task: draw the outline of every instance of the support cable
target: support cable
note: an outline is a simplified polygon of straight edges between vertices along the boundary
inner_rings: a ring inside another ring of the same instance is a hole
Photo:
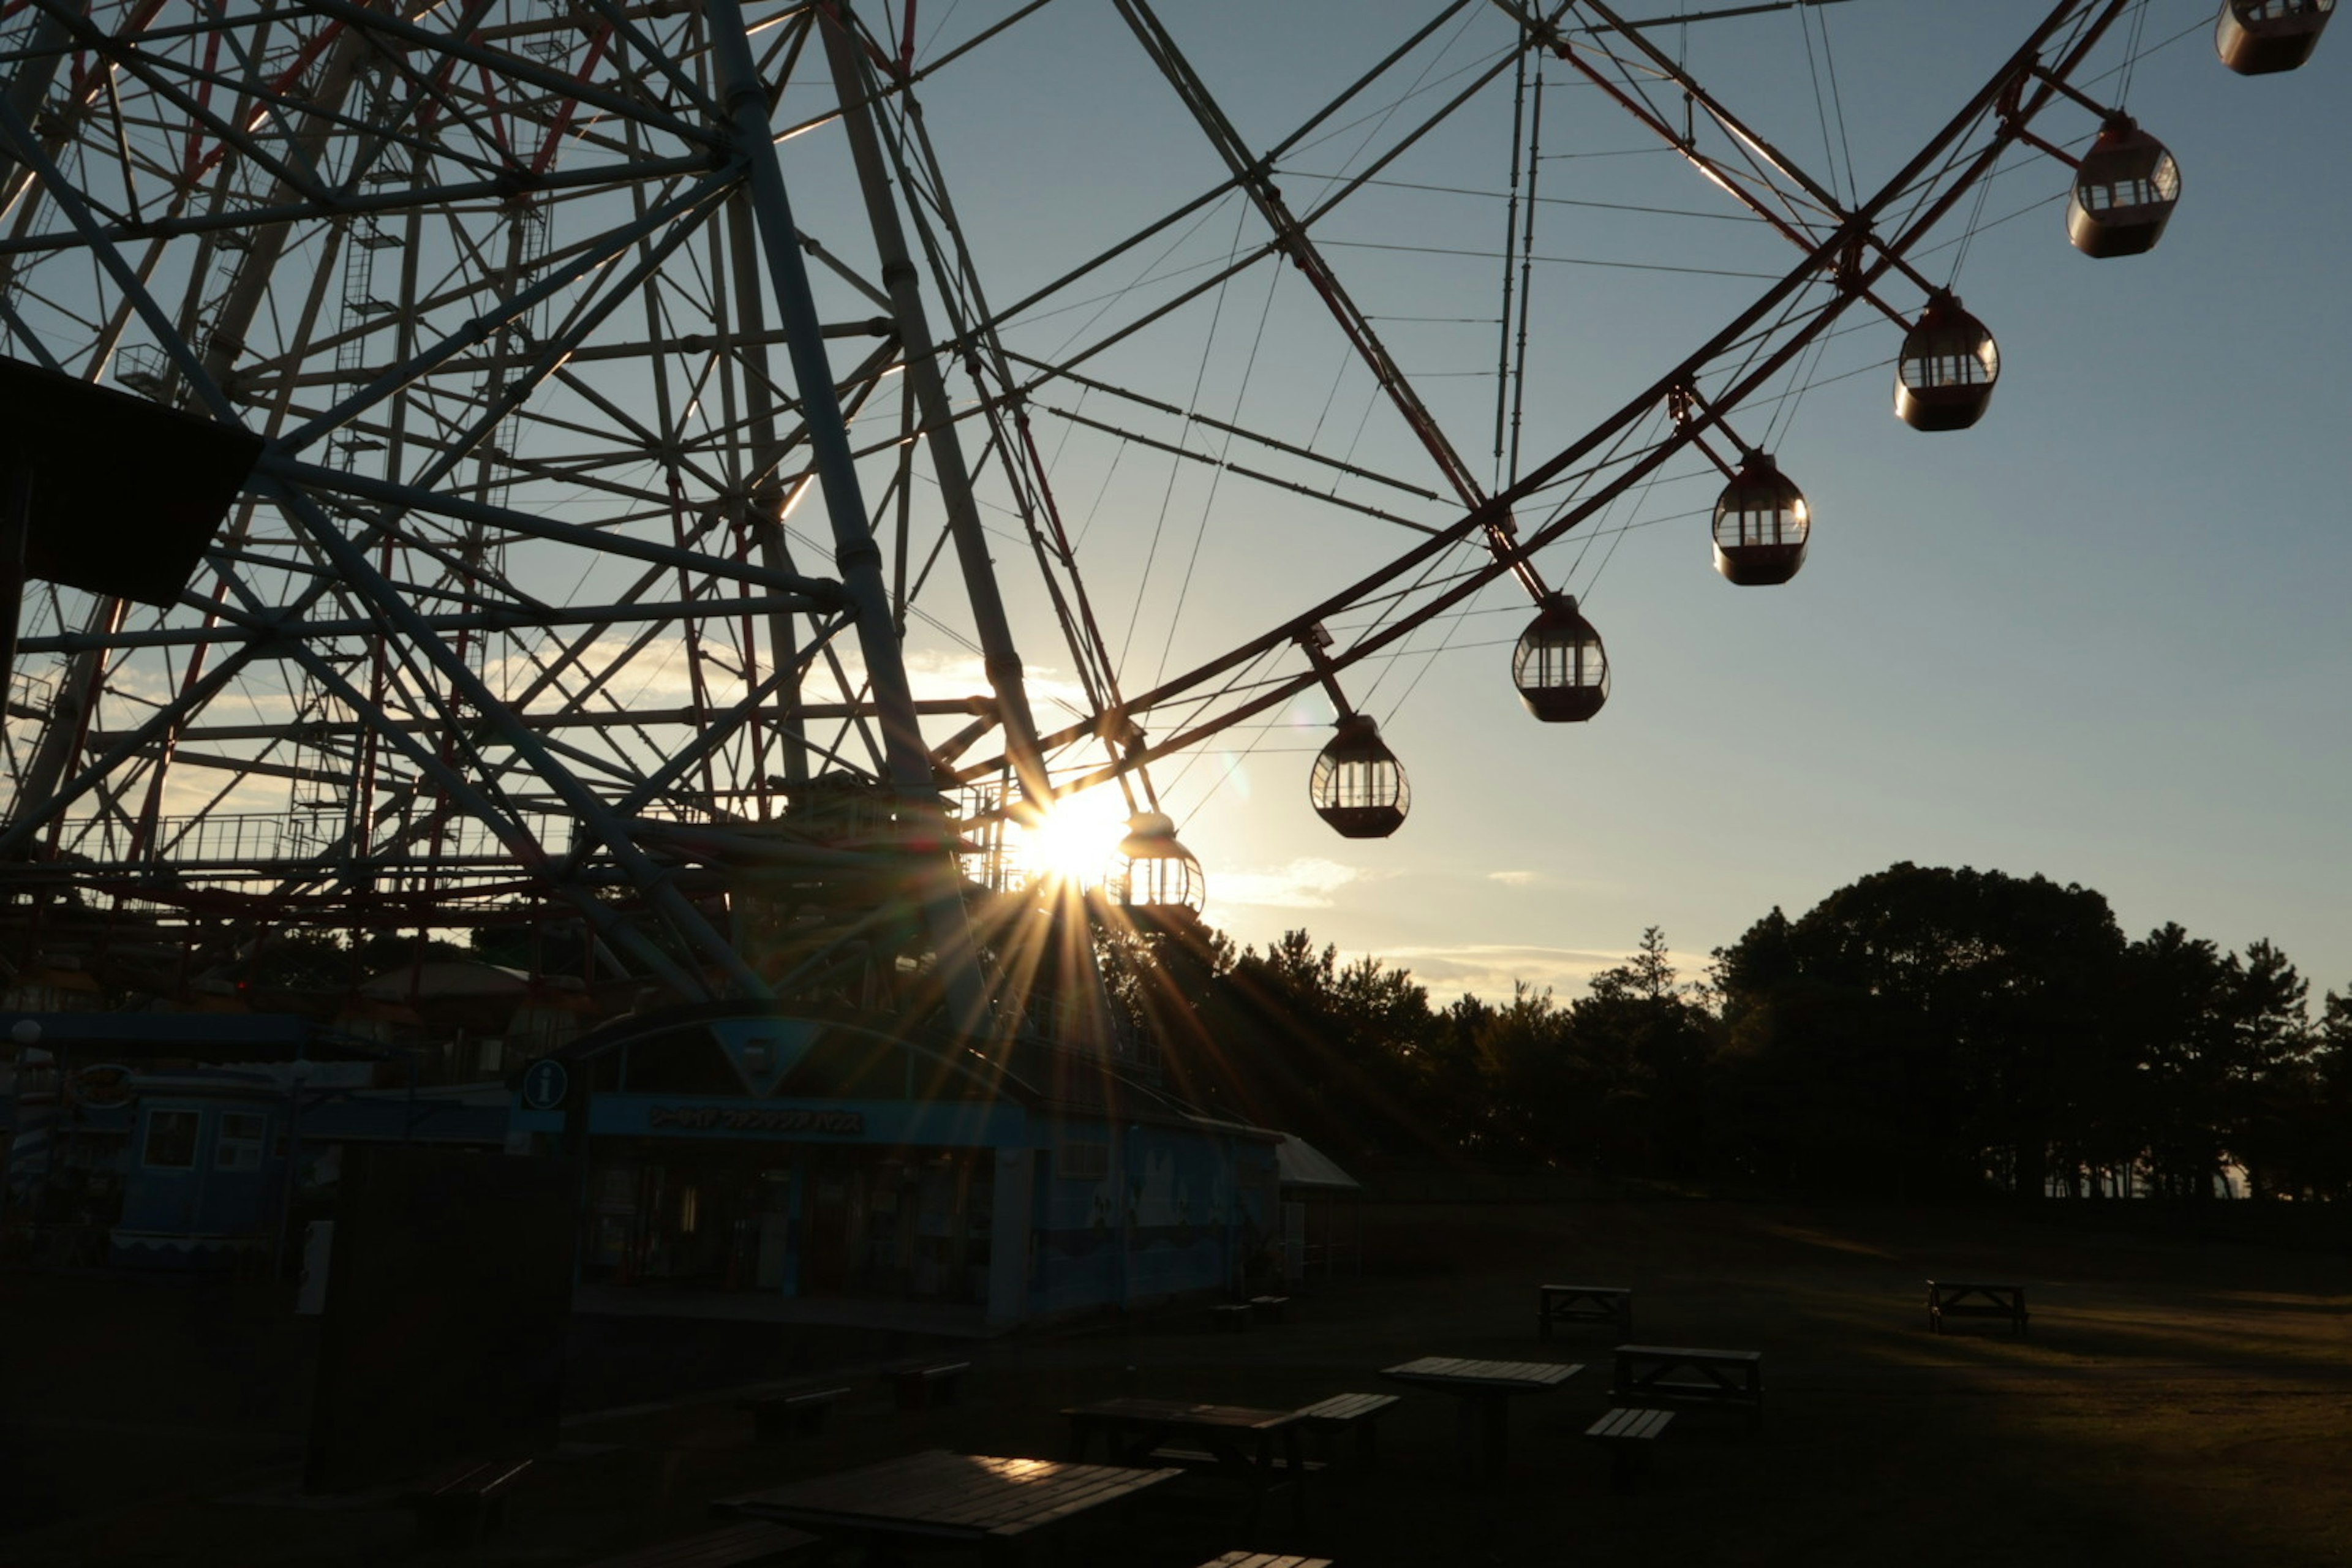
[[[1535,69],[1533,100],[1528,132],[1528,195],[1520,246],[1519,306],[1511,389],[1511,410],[1507,473],[1510,480],[1516,480],[1519,465],[1532,296],[1532,270],[1540,170],[1545,79],[1540,55]]]
[[[1511,362],[1510,322],[1515,285],[1514,249],[1517,243],[1528,76],[1528,32],[1521,24],[1522,44],[1515,58],[1515,74],[1504,253],[1502,258],[1502,305],[1498,332],[1493,485],[1503,485],[1507,388]]]

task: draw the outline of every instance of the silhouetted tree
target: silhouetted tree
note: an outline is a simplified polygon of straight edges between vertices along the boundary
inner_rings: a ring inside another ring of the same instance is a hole
[[[1960,1192],[1982,1185],[1989,1175],[2018,1194],[2040,1193],[2054,1152],[2063,1159],[2085,1138],[2088,1108],[2114,1070],[2102,1015],[2122,941],[2105,899],[2093,890],[2036,878],[1898,864],[1834,892],[1793,923],[1777,910],[1717,960],[1726,1018],[1725,1089],[1740,1124],[1732,1159],[1766,1181],[1815,1186],[1890,1179],[1897,1191]]]
[[[2173,1197],[2210,1197],[2223,1160],[2223,1110],[2231,1096],[2233,997],[2242,978],[2238,963],[2208,940],[2193,938],[2177,923],[2168,922],[2128,947],[2112,1012],[2134,1071],[2130,1144],[2145,1153],[2147,1176],[2158,1193]]]
[[[2229,1161],[2242,1165],[2256,1195],[2340,1196],[2352,1192],[2352,998],[2330,994],[2316,1026],[2306,1021],[2308,985],[2273,942],[2255,942],[2239,957],[2170,923],[2126,944],[2100,893],[2047,879],[1899,863],[1832,892],[1796,920],[1776,907],[1716,957],[1706,986],[1683,982],[1658,927],[1571,1002],[1522,982],[1501,1002],[1465,994],[1439,1012],[1408,973],[1289,931],[1261,953],[1202,928],[1183,943],[1154,932],[1106,940],[1101,965],[1122,1010],[1165,1047],[1170,1087],[1203,1109],[1299,1133],[1349,1162],[1449,1157],[1496,1169],[1546,1168],[1651,1176],[1728,1175],[1771,1187],[1931,1194],[2153,1192],[2208,1198]]]
[[[2352,992],[2339,994],[2326,993],[2319,1016],[2308,1032],[2309,1047],[2293,1089],[2286,1174],[2278,1190],[2293,1196],[2341,1201],[2352,1194]]]
[[[1591,981],[1588,994],[1569,1005],[1567,1050],[1579,1066],[1580,1088],[1599,1100],[1591,1142],[1591,1159],[1603,1169],[1653,1175],[1692,1173],[1704,1157],[1707,1078],[1716,1039],[1716,1020],[1695,993],[1702,988],[1681,984],[1660,927],[1646,928],[1636,953],[1624,964],[1601,972]]]
[[[1290,931],[1262,952],[1252,947],[1236,954],[1225,937],[1196,923],[1185,932],[1125,931],[1107,936],[1097,948],[1115,1005],[1135,1026],[1159,1044],[1169,1089],[1205,1110],[1296,1133],[1345,1162],[1388,1159],[1404,1152],[1444,1147],[1440,1122],[1418,1103],[1418,1080],[1427,1071],[1423,1053],[1436,1026],[1425,991],[1408,973],[1369,956],[1343,963],[1333,945],[1318,947],[1306,931]]]
[[[2251,942],[2241,960],[2232,960],[2236,979],[2226,998],[2226,1059],[2221,1065],[2221,1097],[2214,1117],[2222,1147],[2244,1168],[2252,1194],[2263,1195],[2273,1180],[2284,1181],[2294,1157],[2297,1109],[2309,1089],[2307,1068],[2313,1044],[2307,1015],[2308,984],[2284,953],[2266,939]]]

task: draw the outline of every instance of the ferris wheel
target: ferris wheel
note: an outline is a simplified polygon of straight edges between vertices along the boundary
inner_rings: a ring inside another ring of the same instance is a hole
[[[1112,0],[1087,15],[1146,79],[1192,160],[1066,203],[1101,210],[1097,232],[971,177],[1004,80],[1053,90],[1063,3],[963,7],[738,1],[31,0],[0,23],[0,354],[258,437],[261,453],[193,579],[147,603],[55,581],[27,586],[0,738],[0,868],[21,942],[104,949],[146,991],[270,931],[569,922],[609,964],[688,995],[799,990],[924,971],[977,1017],[1003,945],[979,908],[1108,858],[1109,902],[1144,913],[1199,907],[1202,871],[1177,835],[1188,758],[1304,700],[1328,700],[1334,728],[1305,782],[1318,816],[1352,838],[1398,832],[1411,795],[1370,692],[1406,662],[1444,657],[1469,616],[1519,620],[1507,674],[1535,721],[1585,722],[1609,700],[1608,651],[1577,593],[1580,542],[1668,480],[1707,483],[1714,569],[1742,587],[1786,583],[1806,561],[1813,517],[1774,444],[1793,395],[1843,344],[1883,341],[1894,414],[1918,431],[1963,430],[1985,416],[2002,368],[1992,331],[1922,258],[1976,230],[1995,174],[2038,168],[2076,249],[2105,259],[2153,247],[2182,196],[2179,164],[2112,90],[2175,7],[2137,0],[2058,0],[1870,187],[1846,161],[1817,174],[1668,46],[1674,27],[1874,0],[1775,0],[1631,18],[1602,0],[1453,0],[1278,127],[1240,127],[1179,15]],[[1656,262],[1732,303],[1606,396],[1572,437],[1539,440],[1527,413],[1537,214],[1559,203],[1738,220],[1738,266]],[[1421,317],[1367,305],[1366,268],[1459,250],[1391,228],[1336,232],[1469,128],[1483,137],[1506,219],[1477,252],[1495,362],[1472,395],[1433,387],[1395,345]],[[1581,119],[1606,119],[1675,169],[1672,205],[1561,197],[1555,170]],[[2334,0],[2227,0],[2212,27],[2221,64],[2249,75],[2302,65]]]

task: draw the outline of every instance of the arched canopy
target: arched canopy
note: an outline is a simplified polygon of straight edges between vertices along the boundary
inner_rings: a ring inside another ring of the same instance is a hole
[[[1576,722],[1590,720],[1603,707],[1609,694],[1609,666],[1598,631],[1580,614],[1573,596],[1556,595],[1549,596],[1517,642],[1513,661],[1514,679],[1525,706],[1538,719],[1548,722]]]
[[[2178,163],[2161,142],[2123,119],[2104,129],[2077,167],[2068,214],[2068,232],[2071,242],[2087,256],[2102,258],[2141,253],[2154,247],[2178,203],[2181,184]]]
[[[2000,374],[2000,353],[1990,331],[1948,293],[1933,296],[1905,340],[1898,364],[1895,403],[1895,415],[1916,430],[1939,431],[1967,428],[1979,421],[1988,406]]]
[[[1378,732],[1376,723],[1369,715],[1350,714],[1339,719],[1337,733],[1318,756],[1309,781],[1310,799],[1318,814],[1339,834],[1349,838],[1388,837],[1402,826],[1410,809],[1410,787],[1402,768]]]
[[[1718,498],[1713,521],[1714,562],[1717,571],[1728,581],[1738,585],[1770,585],[1787,582],[1799,570],[1805,557],[1811,525],[1810,507],[1801,491],[1780,471],[1770,456],[1751,453]]]
[[[2224,0],[2217,19],[2215,43],[2220,58],[2231,71],[2246,75],[2266,74],[2296,68],[2309,58],[2335,7],[2335,0]]]
[[[1173,820],[1160,812],[1141,812],[1129,819],[1128,835],[1118,847],[1118,863],[1110,886],[1115,900],[1126,907],[1153,910],[1185,910],[1198,913],[1205,905],[1205,879],[1196,858],[1177,838]]]

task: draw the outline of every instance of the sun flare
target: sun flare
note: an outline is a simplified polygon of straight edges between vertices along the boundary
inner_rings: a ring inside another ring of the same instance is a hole
[[[1097,884],[1104,878],[1127,831],[1125,805],[1116,790],[1100,789],[1060,798],[1035,822],[1017,828],[1017,863],[1030,883],[1055,880],[1080,885]]]

